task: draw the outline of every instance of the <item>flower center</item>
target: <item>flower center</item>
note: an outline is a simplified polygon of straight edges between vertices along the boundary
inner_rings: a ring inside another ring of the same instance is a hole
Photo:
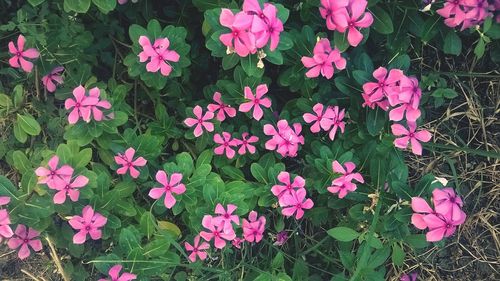
[[[133,166],[131,162],[128,162],[127,165],[129,167]]]
[[[159,60],[164,60],[162,56],[160,55],[158,56]]]
[[[22,55],[22,53],[18,51],[16,54],[17,57],[21,57]]]
[[[90,231],[91,227],[90,226],[86,226],[85,229],[86,231]]]
[[[409,136],[411,138],[415,137],[414,136],[414,133],[410,133]]]
[[[29,239],[24,239],[23,241],[24,243],[28,243],[29,241]]]
[[[50,174],[50,175],[54,176],[55,175],[55,171],[51,171]]]
[[[75,105],[76,108],[77,106],[77,108],[81,106],[81,105],[78,101]]]
[[[229,214],[226,213],[224,216],[224,218],[229,219],[230,218]]]
[[[199,124],[202,124],[203,122],[202,118],[201,120],[200,118],[198,121]]]
[[[354,27],[354,22],[352,21],[351,20],[348,24],[348,25],[350,28]]]
[[[196,247],[194,247],[193,250],[193,252],[198,252],[198,248]]]
[[[71,188],[69,185],[66,185],[65,188],[67,190]]]
[[[233,31],[233,35],[234,37],[238,37],[239,33],[238,31]]]

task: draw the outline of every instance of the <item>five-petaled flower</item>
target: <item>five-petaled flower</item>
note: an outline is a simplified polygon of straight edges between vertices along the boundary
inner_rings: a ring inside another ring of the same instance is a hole
[[[248,56],[251,53],[256,53],[255,40],[255,35],[251,32],[247,31],[252,27],[252,16],[251,16],[244,12],[240,12],[235,15],[230,9],[223,8],[220,15],[219,20],[220,24],[225,27],[229,28],[231,32],[223,34],[219,36],[220,41],[230,50],[234,50],[239,56],[244,57]]]
[[[115,161],[118,165],[123,165],[117,170],[117,174],[121,174],[119,175],[126,174],[128,170],[130,174],[133,178],[135,178],[139,177],[140,173],[135,167],[141,167],[146,165],[147,161],[147,160],[142,157],[137,157],[139,158],[134,159],[135,152],[135,148],[128,148],[123,155],[120,153],[114,157]]]
[[[332,162],[332,166],[333,172],[341,174],[340,178],[337,178],[332,181],[332,185],[327,188],[328,191],[332,193],[338,193],[338,197],[342,199],[349,193],[354,191],[357,189],[357,185],[351,181],[355,180],[360,183],[364,183],[364,179],[360,173],[353,173],[356,166],[353,162],[346,162],[343,167],[337,160]]]
[[[333,16],[333,21],[335,22],[336,30],[342,33],[348,31],[347,37],[348,41],[351,46],[355,47],[361,42],[363,38],[363,34],[357,28],[366,28],[371,26],[373,22],[373,17],[370,12],[366,12],[366,8],[368,3],[366,0],[349,0],[349,6],[340,8],[336,10]]]
[[[73,95],[75,99],[69,98],[65,100],[65,109],[68,110],[72,109],[68,117],[68,121],[70,124],[74,124],[78,121],[80,117],[86,122],[90,122],[91,114],[91,108],[96,105],[99,101],[99,97],[86,96],[86,92],[84,87],[80,85],[73,90]]]
[[[203,127],[206,131],[210,132],[214,131],[214,125],[209,121],[214,118],[214,113],[210,111],[207,111],[203,116],[203,111],[201,107],[198,105],[193,108],[193,114],[194,114],[196,118],[187,118],[183,121],[188,127],[192,127],[196,125],[196,126],[193,133],[195,137],[200,137],[203,133]]]
[[[389,71],[383,67],[379,67],[373,72],[373,76],[378,82],[366,82],[363,86],[363,92],[362,96],[365,102],[364,102],[363,106],[368,106],[373,109],[377,105],[382,109],[386,111],[389,107],[388,96],[398,95],[399,88],[398,83],[404,76],[403,71],[399,69],[392,69]]]
[[[237,215],[233,214],[234,212],[237,208],[237,206],[233,204],[228,204],[226,208],[226,209],[219,203],[218,203],[215,208],[215,212],[218,216],[214,217],[213,219],[213,223],[217,225],[218,225],[222,224],[225,231],[229,231],[233,229],[232,224],[233,222],[237,225],[240,225],[239,218]]]
[[[149,196],[154,199],[158,199],[165,194],[164,203],[165,207],[169,209],[175,206],[176,200],[172,193],[179,195],[185,193],[186,189],[185,185],[181,183],[182,178],[183,178],[182,174],[178,173],[172,173],[169,177],[165,171],[161,170],[156,173],[156,181],[162,185],[162,187],[157,187],[150,189]]]
[[[11,223],[8,211],[5,209],[0,209],[0,243],[2,242],[3,238],[10,238],[13,234],[13,232],[10,226]]]
[[[345,69],[346,65],[346,60],[342,57],[340,52],[337,48],[333,49],[331,48],[329,40],[325,38],[321,38],[316,44],[313,50],[313,57],[302,56],[301,61],[305,67],[310,69],[306,73],[306,77],[311,78],[318,77],[320,74],[324,77],[328,79],[332,78],[334,73],[334,68],[333,64],[335,64],[335,67],[339,70]]]
[[[74,215],[68,222],[72,228],[79,231],[73,236],[73,244],[83,244],[87,239],[87,235],[88,233],[93,240],[97,240],[101,238],[102,232],[101,228],[107,223],[107,218],[100,214],[101,213],[94,212],[93,208],[89,205],[88,205],[83,208],[82,212],[82,216]]]
[[[222,136],[219,134],[215,134],[213,138],[214,142],[220,145],[214,149],[214,153],[217,155],[221,155],[225,154],[228,159],[232,159],[235,155],[236,154],[235,149],[231,148],[237,145],[237,140],[232,138],[231,134],[227,132],[222,132]]]
[[[262,106],[266,108],[271,108],[271,101],[268,97],[262,98],[268,92],[268,88],[266,84],[261,84],[257,86],[254,96],[251,90],[247,85],[244,89],[244,98],[250,101],[240,104],[239,109],[240,112],[249,112],[253,108],[253,118],[258,121],[262,118],[263,114]]]
[[[8,42],[8,46],[9,52],[14,56],[8,60],[11,67],[17,68],[21,68],[28,73],[32,71],[33,65],[31,61],[26,60],[26,58],[31,59],[35,59],[39,57],[39,53],[37,49],[33,48],[28,49],[24,50],[26,40],[23,35],[19,35],[17,41],[17,49],[13,41]]]
[[[394,124],[391,126],[392,134],[399,137],[394,140],[394,145],[399,148],[406,149],[409,143],[411,144],[411,148],[412,152],[416,155],[422,155],[422,146],[419,142],[428,142],[432,137],[431,133],[425,130],[416,131],[416,123],[412,122],[407,122],[408,126],[407,130],[403,125],[399,124]]]
[[[226,114],[230,117],[235,117],[236,113],[236,109],[224,103],[221,98],[221,93],[219,92],[215,92],[213,96],[213,100],[215,101],[215,104],[208,104],[207,109],[215,114],[216,110],[217,112],[216,119],[222,122],[226,119]]]
[[[293,216],[295,212],[295,218],[298,219],[302,218],[304,214],[304,209],[311,209],[314,204],[310,198],[306,199],[306,188],[299,188],[301,189],[293,190],[289,193],[285,193],[279,200],[279,204],[282,208],[282,214],[288,217]]]
[[[283,157],[294,157],[297,155],[299,144],[304,144],[304,137],[300,135],[302,128],[301,123],[295,123],[290,127],[288,124],[287,120],[279,120],[275,129],[271,124],[264,125],[263,129],[265,135],[272,136],[272,138],[265,143],[266,149],[271,150],[275,150]]]
[[[15,235],[8,240],[7,244],[10,249],[15,249],[19,248],[18,256],[21,260],[25,259],[30,256],[30,248],[37,252],[42,250],[42,244],[40,240],[35,238],[41,233],[31,228],[26,228],[25,225],[19,224],[15,231]]]
[[[202,225],[209,231],[201,231],[200,236],[207,241],[214,239],[214,246],[219,249],[224,248],[226,244],[226,240],[229,241],[233,240],[237,236],[232,228],[226,229],[225,230],[223,221],[216,225],[217,220],[216,220],[210,215],[205,215],[202,220]]]
[[[53,184],[49,185],[49,188],[59,191],[53,196],[53,202],[56,204],[63,204],[65,201],[67,196],[74,202],[78,201],[79,195],[80,193],[78,189],[86,186],[90,179],[82,175],[78,175],[73,181],[72,176],[66,177],[57,177],[53,180]]]
[[[273,185],[271,189],[271,192],[279,199],[286,194],[291,194],[292,191],[299,189],[304,188],[305,184],[305,179],[300,176],[296,176],[293,180],[293,182],[291,182],[289,173],[285,171],[283,171],[279,173],[277,177],[278,181],[282,183],[283,185],[279,184]]]
[[[160,71],[163,76],[169,76],[172,70],[172,65],[168,62],[178,62],[180,58],[179,54],[176,51],[168,49],[170,42],[168,38],[157,38],[152,46],[148,37],[144,36],[139,36],[139,43],[144,50],[138,55],[140,62],[145,62],[149,59],[150,60],[146,65],[146,70],[149,72],[156,72]]]
[[[204,260],[208,257],[207,256],[206,250],[210,248],[210,245],[206,242],[203,241],[200,245],[200,240],[201,240],[199,235],[198,235],[194,237],[194,241],[193,245],[192,245],[187,242],[185,242],[185,250],[191,252],[188,257],[191,262],[195,262],[198,257],[200,260]]]
[[[121,275],[120,272],[123,268],[122,265],[117,264],[113,266],[109,269],[108,274],[111,279],[108,279],[102,278],[97,281],[127,281],[134,280],[138,277],[135,274],[124,272]]]
[[[43,86],[44,85],[48,92],[55,92],[56,88],[56,84],[62,84],[63,82],[63,78],[60,74],[64,71],[64,67],[60,66],[54,68],[51,72],[41,78]]]
[[[256,136],[250,136],[249,133],[245,132],[243,134],[242,132],[241,140],[239,139],[235,139],[236,143],[236,145],[240,146],[238,150],[239,155],[244,155],[248,149],[249,154],[253,154],[257,151],[256,150],[255,146],[251,144],[256,142],[260,139]]]
[[[266,219],[263,215],[258,218],[258,213],[252,210],[249,214],[248,219],[243,219],[242,225],[243,231],[243,235],[246,241],[258,243],[262,240],[264,231],[265,231]]]
[[[35,170],[35,174],[39,177],[38,184],[47,184],[51,189],[54,185],[55,178],[67,178],[72,176],[74,170],[71,166],[67,165],[63,165],[58,169],[59,157],[54,155],[48,162],[48,168],[40,167]]]

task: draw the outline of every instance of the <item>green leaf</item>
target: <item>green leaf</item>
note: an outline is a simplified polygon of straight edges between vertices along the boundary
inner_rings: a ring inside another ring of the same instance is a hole
[[[455,90],[448,88],[437,88],[431,95],[434,97],[439,98],[443,98],[452,99],[458,96],[458,94]]]
[[[32,166],[30,162],[24,153],[18,150],[16,151],[14,151],[12,155],[14,167],[20,172],[24,174],[25,173],[29,171],[33,170]]]
[[[224,56],[222,60],[222,66],[224,70],[232,69],[233,67],[237,65],[240,60],[239,58],[240,58],[236,53],[232,53],[234,54]]]
[[[148,239],[150,239],[155,231],[156,227],[156,220],[154,216],[149,212],[144,212],[140,219],[140,230],[146,235]]]
[[[221,168],[222,171],[228,178],[236,180],[244,180],[245,178],[243,172],[239,169],[233,166],[228,165]]]
[[[193,160],[190,154],[186,152],[181,152],[183,153],[177,154],[176,159],[177,165],[178,163],[179,172],[183,174],[184,177],[188,177],[193,173],[194,169],[194,165]]]
[[[240,58],[242,68],[248,76],[257,77],[261,77],[263,73],[263,69],[257,67],[258,61],[257,55],[255,55],[249,54],[248,56]]]
[[[403,265],[405,257],[405,253],[401,247],[396,244],[393,244],[392,249],[392,261],[394,264],[395,265],[399,266]]]
[[[224,191],[225,187],[224,183],[221,178],[217,175],[215,174],[211,174],[211,178],[207,178],[205,185],[203,187],[203,197],[206,202],[211,204],[211,205],[215,206],[216,203],[220,201],[221,195]]]
[[[24,143],[27,141],[28,135],[22,130],[17,122],[15,122],[13,127],[15,139],[16,138],[19,142]]]
[[[368,132],[373,136],[377,136],[381,131],[383,129],[387,119],[386,116],[386,112],[385,112],[381,109],[377,107],[376,109],[372,110],[368,110],[368,112],[366,120]]]
[[[112,192],[114,192],[115,196],[119,198],[124,198],[128,197],[134,193],[136,189],[136,185],[134,182],[130,181],[121,181],[113,188]]]
[[[149,243],[144,247],[144,255],[148,257],[158,257],[163,255],[168,251],[170,246],[170,242],[168,240],[164,239],[156,239]]]
[[[393,33],[394,29],[392,19],[391,21],[391,16],[384,10],[378,6],[373,6],[375,7],[370,8],[370,10],[374,18],[374,22],[373,23],[372,28],[379,33],[384,34],[389,34]]]
[[[485,41],[481,38],[480,38],[475,48],[474,49],[474,54],[475,54],[477,58],[481,58],[484,54],[485,50]]]
[[[211,150],[205,150],[200,154],[196,160],[196,168],[198,168],[202,165],[205,164],[209,164],[209,166],[211,162],[213,157],[213,151]]]
[[[90,7],[91,1],[92,0],[64,0],[64,9],[68,11],[73,11],[79,13],[86,13]]]
[[[11,200],[14,200],[18,201],[19,199],[19,192],[17,188],[13,185],[11,181],[4,176],[0,176],[0,196],[7,196],[11,197]]]
[[[31,5],[35,7],[36,6],[46,1],[44,0],[28,0],[28,1]]]
[[[404,241],[410,245],[412,247],[418,249],[427,247],[429,244],[426,240],[426,236],[423,234],[413,234],[415,235],[410,235],[406,237],[405,237]]]
[[[267,178],[266,173],[262,166],[257,163],[252,163],[250,168],[252,176],[259,182],[267,184]]]
[[[92,1],[100,10],[106,14],[115,9],[117,1],[113,0],[92,0]]]
[[[86,148],[82,150],[76,155],[76,159],[75,168],[82,168],[88,165],[91,160],[92,156],[92,149],[90,148]]]
[[[132,24],[129,28],[129,36],[131,40],[134,44],[138,44],[138,40],[141,35],[147,35],[147,30],[145,29],[141,26],[136,24]],[[134,56],[133,59],[136,60],[138,59]]]
[[[343,33],[341,33],[337,31],[335,31],[334,34],[334,46],[338,48],[340,52],[344,52],[348,49],[350,45],[347,39],[347,32]]]
[[[282,267],[284,263],[284,256],[282,251],[278,252],[274,258],[273,257],[272,263],[271,265],[273,269],[277,269]]]
[[[462,47],[462,42],[460,38],[456,33],[454,30],[450,30],[447,34],[444,40],[444,42],[443,51],[447,54],[458,55],[461,53]]]
[[[38,122],[31,115],[27,114],[21,115],[22,114],[17,114],[17,122],[22,130],[28,134],[29,135],[33,136],[37,136],[41,132],[41,128]]]
[[[347,227],[336,227],[327,231],[328,234],[337,240],[344,242],[348,242],[353,240],[359,237],[360,233],[359,233],[352,229]]]

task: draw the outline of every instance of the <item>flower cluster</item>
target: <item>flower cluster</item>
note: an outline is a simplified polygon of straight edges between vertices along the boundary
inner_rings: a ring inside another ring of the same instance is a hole
[[[301,123],[294,123],[290,127],[287,120],[280,120],[277,124],[276,128],[270,124],[264,125],[264,134],[273,137],[265,143],[265,148],[269,150],[275,150],[283,157],[295,157],[297,154],[299,148],[299,144],[304,144],[304,137],[300,135],[302,128]]]
[[[238,56],[245,57],[251,54],[255,54],[259,48],[264,48],[270,41],[269,48],[273,52],[277,47],[280,40],[280,33],[284,30],[282,21],[278,17],[278,10],[276,6],[270,3],[265,3],[262,8],[258,0],[245,0],[243,4],[243,10],[235,14],[230,10],[223,7],[219,19],[220,24],[225,27],[230,29],[230,33],[221,34],[219,39],[227,48],[227,54],[235,52]]]
[[[104,118],[103,114],[102,109],[111,109],[111,104],[106,100],[100,100],[100,92],[99,88],[95,87],[89,90],[87,96],[85,87],[80,85],[73,90],[74,99],[69,98],[65,100],[65,108],[68,110],[72,109],[68,117],[68,122],[71,124],[75,124],[81,117],[86,123],[90,122],[92,116],[95,121],[100,121]]]
[[[481,24],[486,18],[492,16],[492,12],[496,11],[495,5],[500,5],[495,0],[495,4],[491,4],[486,0],[446,0],[443,7],[437,10],[438,14],[445,18],[444,22],[448,26],[453,28],[461,25],[461,30],[464,30],[470,27]]]
[[[343,119],[345,115],[345,109],[340,110],[339,106],[327,106],[325,111],[325,107],[322,103],[318,103],[312,108],[315,114],[307,113],[303,114],[303,118],[306,123],[313,123],[310,129],[312,133],[318,133],[321,129],[325,131],[329,131],[330,129],[329,135],[330,139],[334,140],[336,133],[339,128],[343,134],[345,129],[345,123]]]
[[[271,192],[278,198],[278,202],[282,210],[282,214],[285,216],[290,217],[295,214],[295,218],[298,219],[302,218],[304,214],[304,209],[311,209],[314,204],[310,198],[306,199],[305,196],[306,196],[305,181],[301,176],[296,176],[292,182],[291,182],[289,173],[285,171],[279,173],[276,179],[284,185],[279,184],[275,185],[271,188]]]
[[[169,76],[172,70],[172,67],[169,62],[178,62],[180,58],[179,54],[176,51],[168,49],[170,45],[170,42],[168,38],[157,38],[152,45],[148,37],[144,36],[139,36],[139,43],[144,50],[139,54],[139,61],[143,63],[149,60],[149,61],[146,65],[146,70],[149,72],[156,72],[160,71],[163,76]]]
[[[218,134],[215,134],[213,139],[216,144],[220,144],[214,150],[215,155],[221,155],[225,154],[228,159],[232,159],[236,153],[233,147],[240,146],[238,150],[238,154],[243,155],[245,154],[247,150],[251,154],[255,153],[256,149],[252,143],[258,142],[259,138],[255,136],[250,136],[246,131],[242,135],[242,139],[237,139],[232,137],[230,133],[226,132],[223,132],[222,135]]]
[[[358,30],[362,28],[367,28],[371,26],[373,22],[373,17],[371,13],[366,11],[368,1],[364,0],[321,0],[320,13],[322,18],[326,19],[326,25],[329,30],[335,30],[341,33],[347,32],[347,38],[350,45],[355,47],[363,40],[363,34]]]
[[[442,189],[434,189],[432,193],[432,200],[434,209],[431,208],[425,199],[418,197],[412,197],[411,206],[414,212],[411,218],[412,224],[417,228],[423,230],[428,229],[426,236],[427,241],[432,242],[440,241],[445,237],[451,236],[455,232],[456,227],[464,223],[466,216],[462,209],[463,205],[463,201],[455,192],[452,188],[446,187]]]
[[[360,173],[352,173],[357,166],[352,162],[346,162],[343,166],[336,160],[332,162],[332,168],[334,173],[342,174],[339,178],[334,179],[331,186],[326,189],[332,193],[338,193],[338,198],[344,198],[347,194],[356,190],[358,186],[352,181],[354,180],[359,183],[364,183],[364,179]]]
[[[346,59],[342,57],[340,52],[337,48],[333,49],[331,48],[331,44],[329,40],[325,38],[321,38],[323,39],[318,40],[313,50],[313,56],[309,57],[303,56],[301,59],[302,64],[309,69],[306,73],[307,78],[314,78],[319,76],[320,74],[324,77],[328,79],[332,78],[334,73],[334,69],[333,64],[335,64],[335,68],[339,70],[345,69],[346,65]]]

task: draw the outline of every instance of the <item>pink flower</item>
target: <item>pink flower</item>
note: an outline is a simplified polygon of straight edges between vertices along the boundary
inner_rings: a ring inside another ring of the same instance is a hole
[[[244,239],[249,242],[253,242],[257,243],[261,241],[263,237],[263,234],[265,230],[266,219],[264,216],[260,216],[257,220],[258,213],[254,211],[251,211],[248,216],[248,220],[244,219],[243,220],[242,224]]]
[[[245,240],[239,237],[235,237],[231,242],[232,245],[238,249],[241,249],[241,245]]]
[[[72,176],[74,171],[72,167],[68,165],[64,165],[58,168],[59,158],[58,156],[53,156],[48,162],[48,169],[44,167],[40,167],[35,170],[35,174],[39,177],[37,184],[47,184],[50,188],[54,183],[55,178],[67,178]]]
[[[99,109],[101,108],[105,109],[109,109],[111,108],[111,104],[106,100],[100,100],[100,92],[99,88],[95,87],[89,90],[89,97],[92,97],[97,98],[98,102],[95,104],[90,106],[91,111],[93,115],[94,120],[99,121],[103,120],[103,112]]]
[[[120,275],[120,271],[122,270],[122,266],[118,264],[116,265],[115,265],[109,269],[108,274],[111,279],[106,279],[102,278],[97,281],[127,281],[134,280],[138,277],[136,275],[131,273],[125,272]]]
[[[276,240],[273,244],[273,245],[280,246],[284,245],[288,239],[288,235],[286,231],[279,231],[276,236]]]
[[[248,149],[249,154],[254,154],[256,151],[256,147],[250,144],[258,141],[260,139],[256,136],[252,136],[248,137],[250,133],[244,132],[242,135],[241,140],[237,139],[235,139],[236,145],[240,146],[241,147],[237,150],[240,155],[244,155]]]
[[[262,106],[266,108],[271,108],[271,100],[268,98],[262,98],[268,91],[267,84],[261,84],[257,86],[255,97],[250,89],[247,85],[244,89],[244,94],[245,98],[251,101],[243,103],[239,107],[239,112],[249,112],[253,108],[253,118],[258,121],[262,118],[263,114]]]
[[[402,275],[400,279],[400,281],[417,281],[417,276],[419,275],[415,272],[410,272],[412,273]]]
[[[134,160],[135,151],[136,150],[132,148],[128,148],[125,152],[125,154],[123,154],[119,153],[118,155],[114,157],[115,161],[118,165],[122,165],[122,167],[117,170],[117,174],[122,175],[122,174],[126,174],[128,170],[130,170],[130,174],[133,178],[137,178],[140,174],[140,172],[134,167],[141,167],[146,165],[147,161],[143,157],[139,157]]]
[[[270,3],[266,3],[263,10],[261,10],[257,0],[253,0],[250,2],[256,2],[253,6],[258,6],[258,10],[254,11],[246,11],[254,14],[251,28],[251,32],[255,35],[256,39],[256,48],[262,48],[267,44],[270,39],[270,50],[274,51],[278,45],[280,40],[280,33],[284,30],[282,21],[277,17],[278,12],[276,6]],[[245,10],[245,3],[244,5],[244,12]],[[248,0],[244,1],[248,3]]]
[[[441,16],[446,18],[444,22],[447,26],[451,27],[455,27],[461,24],[466,19],[466,15],[464,10],[462,10],[466,8],[463,6],[466,0],[446,0],[444,7],[436,11]],[[465,29],[465,27],[462,28]]]
[[[422,94],[419,84],[418,80],[414,77],[407,77],[403,75],[400,80],[399,87],[401,91],[396,91],[390,96],[387,97],[391,106],[395,106],[399,105],[399,107],[394,108],[389,112],[389,116],[390,120],[394,121],[398,121],[402,120],[406,111],[406,120],[410,122],[415,122],[419,118],[421,113],[419,109],[419,105]]]
[[[196,126],[194,130],[194,136],[197,137],[201,136],[203,133],[203,128],[209,132],[212,132],[214,129],[214,125],[210,122],[208,121],[210,120],[214,117],[214,113],[209,111],[207,111],[203,116],[203,112],[201,107],[197,105],[197,106],[194,107],[193,112],[196,118],[187,118],[183,121],[188,127],[192,127],[196,125]]]
[[[90,122],[91,112],[91,108],[96,105],[100,100],[96,97],[85,96],[85,88],[81,85],[73,90],[73,96],[76,98],[74,99],[69,98],[65,100],[65,109],[69,110],[73,108],[68,117],[68,121],[70,124],[74,124],[78,121],[80,117],[86,122]]]
[[[71,177],[56,177],[54,180],[52,185],[49,185],[49,188],[54,189],[59,191],[54,195],[53,200],[54,204],[62,204],[65,202],[67,194],[73,202],[78,201],[79,195],[79,188],[86,186],[90,179],[82,175],[78,175],[71,183]]]
[[[439,241],[443,239],[443,237],[448,237],[452,235],[455,231],[457,226],[462,224],[465,220],[465,216],[461,217],[461,220],[457,221],[452,220],[451,216],[451,212],[445,214],[438,214],[440,213],[424,215],[423,219],[430,231],[426,233],[426,240],[430,242],[434,242]]]
[[[273,194],[274,195],[278,197],[278,199],[279,199],[286,194],[291,194],[291,192],[295,190],[304,188],[305,184],[305,179],[300,176],[296,176],[293,181],[292,183],[290,180],[290,175],[287,171],[283,171],[278,174],[277,178],[279,182],[283,183],[285,185],[279,185],[279,184],[272,186],[271,190]]]
[[[230,29],[232,31],[229,33],[221,34],[219,38],[222,43],[230,50],[234,50],[239,56],[244,57],[248,56],[248,54],[256,52],[255,42],[255,38],[254,34],[248,31],[251,28],[253,17],[244,12],[239,12],[235,16],[231,10],[223,8],[220,15],[219,20],[221,25]]]
[[[24,51],[25,40],[26,42],[24,35],[19,35],[17,41],[17,49],[13,41],[8,42],[8,46],[9,52],[14,56],[8,60],[11,67],[17,68],[21,67],[25,72],[30,73],[33,67],[33,63],[25,59],[27,58],[31,59],[35,59],[39,57],[39,53],[37,49],[33,48],[28,49]]]
[[[324,77],[328,79],[332,78],[334,73],[334,69],[333,64],[335,64],[335,67],[339,70],[345,69],[346,65],[346,60],[341,56],[340,51],[336,48],[332,50],[329,39],[323,38],[317,42],[313,50],[313,57],[302,56],[301,61],[305,67],[310,69],[306,73],[306,77],[311,78],[318,77],[320,73]]]
[[[224,225],[222,222],[218,225],[215,224],[216,220],[210,215],[205,215],[202,220],[202,224],[208,231],[201,231],[200,236],[207,241],[214,239],[214,246],[219,249],[224,248],[226,244],[225,240],[229,241],[233,240],[236,236],[232,228],[228,229],[224,229]]]
[[[139,36],[139,43],[144,50],[138,55],[140,62],[146,62],[149,58],[150,60],[148,64],[147,62],[146,69],[149,72],[156,72],[160,71],[163,76],[169,76],[172,70],[172,66],[168,62],[178,62],[180,58],[179,54],[173,50],[169,50],[170,42],[168,38],[157,38],[152,46],[148,37],[144,36]]]
[[[182,174],[178,173],[173,173],[170,177],[170,181],[168,176],[165,171],[161,170],[156,173],[156,178],[157,182],[161,184],[163,187],[152,188],[149,193],[149,196],[154,199],[158,199],[165,194],[164,203],[165,207],[169,209],[175,205],[176,200],[172,193],[179,195],[185,193],[186,189],[185,185],[181,183],[182,178],[183,178]]]
[[[427,228],[427,225],[423,218],[424,218],[425,215],[430,214],[434,214],[435,212],[423,198],[417,197],[412,197],[411,203],[411,207],[414,212],[412,215],[411,220],[412,224],[417,228],[423,230]]]
[[[228,232],[233,229],[232,224],[233,222],[237,225],[239,225],[240,224],[238,215],[232,215],[237,208],[237,206],[236,205],[230,204],[227,205],[227,210],[219,203],[218,203],[215,208],[215,214],[219,215],[213,218],[213,223],[217,225],[221,225],[222,224],[225,231]]]
[[[5,209],[0,209],[0,243],[2,242],[3,238],[10,238],[13,234],[12,230],[10,226],[11,223],[8,211]]]
[[[315,114],[307,113],[303,114],[303,118],[306,123],[312,123],[314,122],[310,129],[312,133],[319,133],[322,127],[325,130],[329,130],[324,128],[330,128],[331,126],[331,119],[325,118],[324,117],[324,105],[320,103],[316,103],[318,104],[314,105],[313,110]]]
[[[348,33],[347,36],[348,41],[351,46],[355,47],[362,41],[363,37],[362,33],[357,28],[366,28],[372,25],[373,21],[373,18],[370,12],[365,12],[368,2],[365,0],[350,0],[348,6],[344,8],[339,9],[334,13],[333,18],[336,28],[339,32],[343,33],[347,30]]]
[[[70,226],[74,229],[79,231],[73,236],[73,244],[83,244],[87,239],[87,235],[88,233],[93,240],[97,240],[101,238],[102,234],[101,228],[107,223],[107,218],[99,213],[95,212],[89,204],[83,208],[82,212],[82,216],[73,216],[69,221]]]
[[[9,196],[0,196],[0,206],[6,205],[10,203],[10,199],[11,200]]]
[[[407,122],[409,130],[400,124],[394,124],[391,126],[392,134],[396,136],[401,136],[403,137],[396,138],[394,142],[395,146],[402,149],[406,149],[410,141],[411,144],[411,149],[414,154],[418,155],[422,155],[422,147],[420,142],[429,142],[432,136],[427,130],[416,131],[416,123],[412,122]]]
[[[288,217],[292,216],[295,212],[295,218],[298,219],[302,218],[304,213],[304,209],[311,209],[314,205],[313,201],[309,198],[305,200],[306,192],[305,188],[301,188],[297,190],[294,190],[289,193],[284,194],[279,200],[279,204],[282,208],[282,214]]]
[[[451,217],[453,221],[460,221],[465,215],[461,208],[463,207],[463,202],[461,198],[457,196],[452,188],[447,187],[442,189],[434,189],[432,193],[433,195],[433,202],[436,212],[441,214],[445,214],[449,212],[451,213]]]
[[[345,123],[343,119],[345,115],[345,109],[339,110],[341,109],[337,106],[332,106],[334,107],[328,107],[324,115],[324,120],[329,120],[322,122],[325,124],[321,127],[325,130],[329,130],[331,128],[330,132],[329,133],[329,138],[333,141],[336,135],[337,130],[340,129],[341,132],[344,133],[345,127]]]
[[[225,113],[226,114],[230,117],[235,117],[236,113],[236,109],[231,107],[230,105],[224,104],[224,103],[221,99],[221,93],[219,92],[215,92],[213,98],[213,100],[217,103],[215,104],[209,104],[207,107],[209,111],[214,113],[217,111],[216,119],[222,122],[226,119]]]
[[[321,5],[319,9],[322,19],[326,19],[326,23],[327,29],[331,30],[335,30],[336,26],[334,20],[334,14],[342,8],[348,7],[347,6],[350,0],[321,0]]]
[[[192,253],[189,255],[189,259],[192,263],[196,261],[197,257],[201,260],[206,260],[207,256],[206,250],[210,248],[210,245],[206,242],[202,242],[200,245],[200,236],[199,235],[195,236],[193,245],[192,245],[187,242],[185,242],[185,247],[186,251],[190,251]]]
[[[64,71],[64,67],[60,66],[54,68],[51,72],[41,78],[42,82],[48,92],[55,92],[56,88],[56,83],[58,84],[62,84],[63,82],[63,77],[61,76],[61,72]]]
[[[227,132],[222,132],[222,136],[219,134],[215,134],[213,138],[214,142],[220,145],[214,149],[214,153],[217,155],[223,155],[225,151],[225,153],[227,158],[231,159],[235,156],[236,152],[235,151],[232,147],[237,146],[237,142],[234,138],[233,140],[231,134]]]
[[[264,134],[273,137],[265,143],[266,149],[271,150],[275,150],[283,157],[288,157],[286,156],[294,157],[297,155],[299,144],[304,144],[304,137],[300,135],[302,127],[299,123],[294,123],[291,128],[286,120],[279,120],[276,129],[272,125],[268,124],[264,125]]]
[[[22,225],[18,225],[15,231],[15,236],[9,239],[7,243],[8,247],[13,250],[19,248],[18,256],[21,260],[25,259],[30,256],[30,248],[37,252],[42,250],[42,244],[40,240],[34,238],[39,236],[39,232],[31,228],[26,229],[26,226]]]
[[[352,182],[350,181],[355,180],[360,183],[364,183],[364,179],[360,173],[353,173],[353,172],[356,167],[356,165],[352,162],[346,162],[343,167],[339,162],[335,160],[335,161],[332,162],[332,170],[336,173],[338,173],[342,175],[341,177],[334,180],[333,183],[338,182],[342,182],[347,181]]]
[[[402,70],[396,69],[391,69],[388,74],[387,68],[380,67],[373,72],[373,76],[378,82],[366,82],[363,86],[363,92],[362,96],[365,101],[364,106],[368,106],[373,109],[377,104],[382,110],[387,110],[389,106],[389,103],[387,99],[390,96],[397,95],[399,90],[397,84],[404,76]]]

